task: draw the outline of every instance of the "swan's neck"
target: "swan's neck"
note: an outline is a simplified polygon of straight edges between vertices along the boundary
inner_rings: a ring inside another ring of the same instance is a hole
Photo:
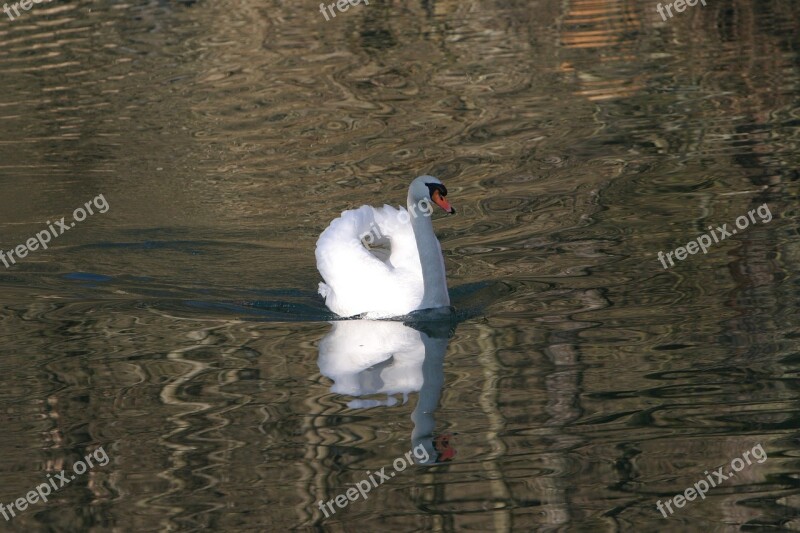
[[[423,384],[419,391],[417,404],[411,416],[414,426],[412,433],[412,450],[421,445],[430,459],[427,463],[435,462],[437,455],[434,443],[434,432],[436,424],[434,414],[438,407],[444,381],[443,363],[449,340],[447,337],[430,337],[424,333],[420,332],[420,337],[425,347],[425,356],[422,366]]]
[[[418,206],[409,193],[407,203],[420,260],[424,284],[424,292],[423,299],[420,305],[420,309],[447,307],[450,303],[447,287],[444,263],[439,242],[434,233],[431,216],[420,210]]]

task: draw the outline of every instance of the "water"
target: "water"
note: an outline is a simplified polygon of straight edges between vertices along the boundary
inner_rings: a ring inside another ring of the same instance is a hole
[[[792,0],[714,0],[662,21],[652,0],[363,3],[326,22],[315,4],[272,2],[101,2],[53,0],[0,23],[0,248],[9,251],[102,194],[109,210],[95,213],[7,269],[0,265],[2,425],[0,502],[7,505],[101,447],[110,457],[4,524],[15,531],[375,531],[607,531],[800,529],[798,490],[798,265],[798,9]],[[401,204],[410,179],[425,172],[443,179],[458,215],[435,217],[457,315],[446,322],[334,324],[318,296],[313,248],[318,234],[343,210],[367,204]],[[731,237],[664,270],[658,257],[765,204],[772,221],[755,218]],[[747,453],[741,472],[663,517],[661,505]],[[340,509],[334,499],[384,467],[396,475]],[[768,459],[752,460],[760,444]]]

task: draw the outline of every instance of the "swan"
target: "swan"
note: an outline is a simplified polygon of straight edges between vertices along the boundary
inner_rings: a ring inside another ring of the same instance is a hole
[[[431,217],[433,212],[431,201],[450,214],[456,212],[446,199],[447,190],[440,180],[432,176],[422,175],[413,180],[408,190],[407,209],[385,205],[377,209],[366,205],[354,210],[345,211],[322,232],[316,244],[315,254],[318,270],[324,281],[319,284],[319,292],[332,312],[342,317],[358,316],[369,319],[387,318],[406,315],[416,310],[446,308],[450,305],[444,263],[439,242],[434,233]]]

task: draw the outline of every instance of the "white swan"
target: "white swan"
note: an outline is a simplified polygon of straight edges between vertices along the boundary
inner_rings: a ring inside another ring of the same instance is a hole
[[[344,212],[325,229],[318,239],[315,252],[318,269],[324,281],[319,286],[319,291],[330,310],[342,317],[361,315],[365,318],[383,318],[406,315],[414,310],[448,307],[450,303],[441,248],[433,230],[431,201],[449,213],[456,212],[446,199],[447,189],[436,177],[424,175],[415,179],[410,185],[407,200],[407,209],[385,205],[381,208],[366,206]]]

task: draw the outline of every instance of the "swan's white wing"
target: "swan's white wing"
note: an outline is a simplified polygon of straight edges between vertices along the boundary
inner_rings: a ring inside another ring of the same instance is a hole
[[[366,313],[372,318],[403,315],[415,310],[422,300],[424,286],[415,237],[406,210],[385,205],[382,209],[363,206],[358,209],[343,212],[319,237],[315,251],[317,267],[325,282],[320,284],[320,293],[326,300],[327,306],[338,315],[346,317]],[[364,242],[390,246],[390,253],[372,253]]]

